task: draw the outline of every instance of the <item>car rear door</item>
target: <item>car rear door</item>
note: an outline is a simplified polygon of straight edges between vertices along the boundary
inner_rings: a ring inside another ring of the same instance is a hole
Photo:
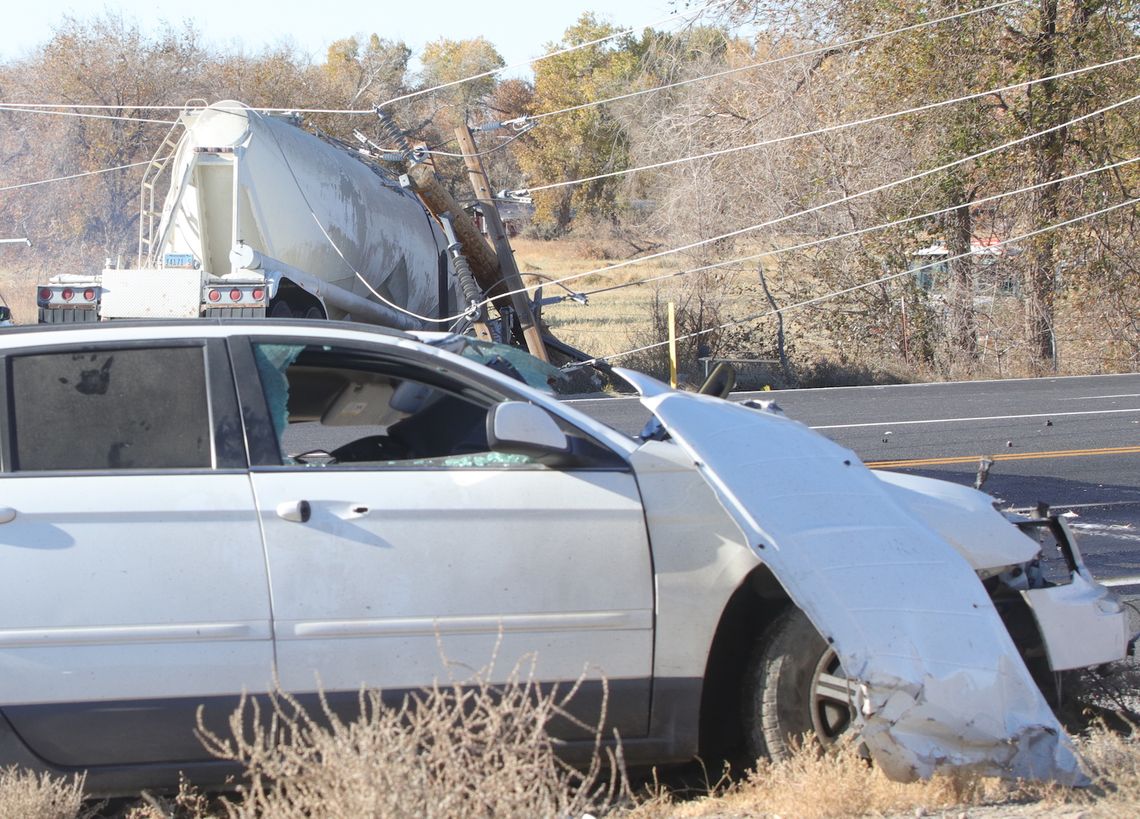
[[[232,376],[222,339],[156,342],[58,345],[9,352],[0,364],[5,400],[1,413],[3,472],[0,476],[0,710],[18,735],[37,755],[56,765],[89,766],[198,759],[207,756],[193,733],[197,706],[207,705],[207,718],[224,720],[243,690],[265,690],[272,678],[272,641],[264,554],[249,481]]]
[[[590,724],[598,723],[604,687],[608,687],[607,723],[629,738],[647,733],[652,660],[653,576],[642,505],[633,475],[619,455],[581,437],[574,439],[581,455],[574,464],[554,467],[486,450],[486,414],[495,397],[443,360],[362,347],[334,347],[262,338],[235,363],[242,387],[262,381],[265,392],[241,394],[248,429],[273,430],[258,458],[254,441],[252,478],[267,547],[280,679],[286,689],[355,697],[362,684],[381,688],[391,698],[438,681],[506,680],[521,661],[523,674],[545,683],[582,684],[569,709]],[[589,732],[563,725],[559,731],[568,738],[588,737]]]

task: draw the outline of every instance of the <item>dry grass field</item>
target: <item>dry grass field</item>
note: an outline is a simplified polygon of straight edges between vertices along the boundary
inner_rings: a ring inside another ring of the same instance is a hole
[[[667,370],[667,303],[673,301],[677,307],[677,330],[682,382],[699,383],[704,377],[696,358],[714,352],[718,344],[715,335],[686,340],[685,334],[744,317],[766,313],[769,308],[758,282],[755,265],[706,271],[694,270],[709,262],[675,255],[645,261],[627,260],[629,251],[613,242],[595,242],[572,238],[556,241],[518,239],[512,240],[519,268],[528,284],[543,285],[542,298],[565,297],[563,301],[545,306],[542,315],[554,336],[593,357],[606,358],[613,364],[639,369],[664,378]],[[775,324],[770,319],[759,333],[754,322],[722,331],[735,339],[735,348],[772,348],[775,341]],[[574,276],[564,287],[586,296],[586,304],[569,298],[568,290],[549,281]],[[764,372],[754,374],[765,383],[771,380]],[[629,355],[623,354],[656,345],[651,349]],[[745,352],[744,357],[756,357],[756,353]],[[743,386],[760,387],[751,381]],[[740,376],[750,375],[746,368]]]
[[[642,344],[653,327],[653,300],[656,292],[667,301],[680,287],[680,279],[668,278],[647,284],[610,290],[603,289],[640,280],[669,275],[684,269],[682,261],[674,257],[665,257],[604,272],[580,276],[589,271],[599,270],[623,261],[616,253],[608,253],[604,245],[573,240],[557,241],[540,241],[517,238],[512,240],[519,269],[529,284],[543,285],[543,297],[570,295],[563,288],[545,282],[572,276],[579,277],[565,283],[565,287],[577,293],[604,290],[588,296],[586,305],[570,300],[544,307],[543,315],[555,335],[562,340],[592,355],[601,356],[611,355]]]

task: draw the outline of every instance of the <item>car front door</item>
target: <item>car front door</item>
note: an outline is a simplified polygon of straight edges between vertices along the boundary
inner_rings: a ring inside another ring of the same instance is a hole
[[[212,724],[224,722],[243,690],[266,690],[272,679],[272,641],[264,554],[250,487],[233,382],[223,341],[186,340],[156,344],[105,344],[8,351],[0,368],[7,400],[2,407],[4,472],[0,475],[0,711],[27,746],[50,763],[70,767],[204,759],[207,755],[194,734],[195,710],[202,704]]]
[[[653,600],[652,569],[641,502],[632,473],[618,455],[591,441],[574,438],[579,456],[572,465],[548,466],[527,457],[487,451],[486,409],[501,398],[438,358],[374,349],[327,346],[262,339],[235,360],[240,385],[263,383],[260,394],[242,393],[247,429],[274,430],[251,474],[267,545],[280,681],[287,690],[356,695],[361,685],[382,688],[389,697],[438,682],[505,681],[521,662],[521,674],[545,683],[582,684],[569,709],[588,723],[598,724],[604,687],[608,692],[607,723],[629,738],[647,733],[652,655]],[[564,727],[567,739],[589,735]]]

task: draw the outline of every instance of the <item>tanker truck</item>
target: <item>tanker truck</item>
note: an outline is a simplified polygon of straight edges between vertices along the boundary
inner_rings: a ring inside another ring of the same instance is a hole
[[[59,274],[37,287],[39,322],[53,324],[128,318],[229,317],[287,317],[349,319],[404,329],[449,329],[421,319],[455,315],[460,291],[443,234],[418,197],[382,166],[363,160],[350,148],[305,132],[293,118],[261,114],[236,101],[225,101],[183,112],[147,167],[142,181],[138,254],[133,267],[109,262],[100,274]],[[170,183],[160,211],[157,207],[157,192],[166,173]]]

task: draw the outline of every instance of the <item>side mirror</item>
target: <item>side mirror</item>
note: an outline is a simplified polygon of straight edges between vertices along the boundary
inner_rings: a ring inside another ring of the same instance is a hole
[[[546,411],[536,405],[520,401],[508,401],[493,406],[487,416],[487,439],[491,450],[495,451],[528,455],[544,455],[554,453],[568,453],[570,441],[554,420]]]

